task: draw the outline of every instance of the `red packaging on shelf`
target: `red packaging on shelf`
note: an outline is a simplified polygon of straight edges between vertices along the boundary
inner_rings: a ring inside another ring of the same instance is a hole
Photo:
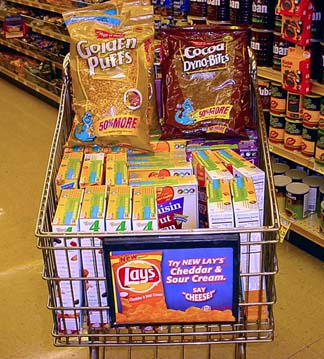
[[[306,11],[309,7],[310,3],[310,0],[279,0],[279,13],[283,15],[294,16],[301,16],[305,10]]]

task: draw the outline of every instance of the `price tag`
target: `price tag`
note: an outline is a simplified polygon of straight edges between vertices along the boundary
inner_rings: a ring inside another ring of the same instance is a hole
[[[282,216],[280,216],[280,220],[281,224],[278,235],[279,235],[279,240],[281,244],[284,240],[290,228],[291,222]]]
[[[319,165],[315,163],[313,168],[314,170],[315,171],[319,173],[324,174],[324,166]]]

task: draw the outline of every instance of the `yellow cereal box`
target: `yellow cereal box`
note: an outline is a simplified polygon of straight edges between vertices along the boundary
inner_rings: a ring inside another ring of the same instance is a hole
[[[83,188],[87,186],[95,185],[99,185],[103,184],[103,175],[104,157],[104,153],[91,153],[89,154],[85,154],[80,177],[80,188]]]
[[[132,199],[132,187],[125,185],[118,186],[110,186],[109,199],[107,208],[106,219],[106,231],[111,233],[120,232],[131,231],[131,213],[132,207],[131,203]]]
[[[81,168],[83,156],[83,151],[77,151],[75,152],[70,152],[64,153],[56,178],[56,188],[57,194],[59,197],[61,190],[65,189],[78,188],[79,179]]]
[[[128,179],[127,158],[127,154],[124,152],[115,153],[107,154],[106,158],[105,175],[105,185],[121,185],[128,184]]]
[[[132,221],[132,227],[133,231],[138,232],[154,230],[158,229],[157,207],[156,200],[156,191],[155,187],[144,187],[137,187],[133,189],[133,198]]]

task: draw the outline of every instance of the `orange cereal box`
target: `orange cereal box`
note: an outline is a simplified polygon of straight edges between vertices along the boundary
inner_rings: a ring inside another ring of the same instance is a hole
[[[104,250],[106,267],[109,305],[112,325],[168,324],[177,323],[204,323],[235,322],[238,314],[239,236],[236,234],[218,236],[206,235],[202,241],[198,235],[192,235],[185,240],[169,241],[158,240],[153,236],[143,238],[137,243],[132,242],[130,238],[123,238],[118,244],[108,240],[104,240]]]

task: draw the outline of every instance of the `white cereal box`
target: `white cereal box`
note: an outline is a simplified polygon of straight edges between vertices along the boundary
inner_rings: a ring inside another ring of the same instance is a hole
[[[151,186],[149,187],[141,186],[143,187],[139,187],[133,188],[133,198],[132,221],[132,228],[134,232],[152,231],[158,230],[157,206],[156,199],[156,188]]]
[[[231,195],[230,186],[229,182],[223,179],[215,179],[211,181],[207,181],[207,198],[208,220],[208,224],[209,228],[234,228],[234,216]]]
[[[215,151],[216,154],[226,163],[233,167],[233,176],[243,177],[243,176],[252,178],[257,197],[257,201],[258,205],[260,220],[260,224],[263,225],[264,209],[265,183],[265,172],[244,158],[234,151],[230,149],[224,149]]]
[[[104,153],[88,153],[84,155],[84,158],[81,171],[79,184],[81,189],[87,186],[95,185],[99,185],[103,184],[103,175],[104,157],[105,157]]]

